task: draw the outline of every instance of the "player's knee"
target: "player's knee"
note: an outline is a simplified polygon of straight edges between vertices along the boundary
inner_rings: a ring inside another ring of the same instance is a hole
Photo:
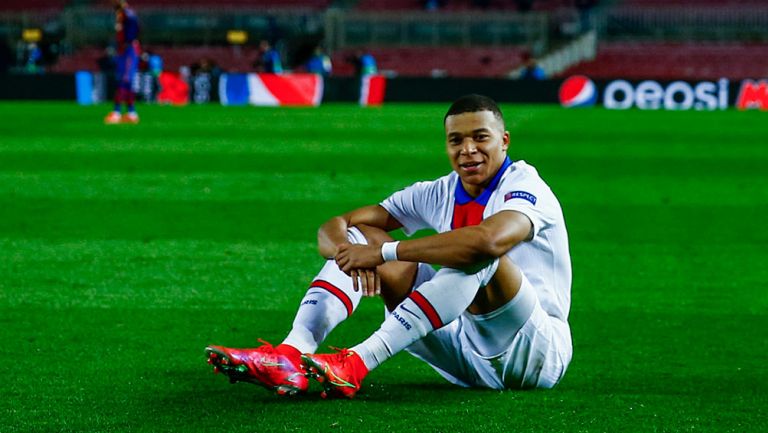
[[[418,264],[410,262],[391,261],[383,264],[377,267],[377,272],[380,278],[381,284],[381,296],[385,304],[390,311],[407,297],[413,286],[417,274]],[[365,238],[368,244],[380,244],[394,240],[386,231],[376,227],[361,224],[354,226]]]
[[[385,231],[379,228],[362,224],[360,224],[355,226],[365,237],[369,244],[380,244],[386,242],[392,241],[392,237]]]
[[[503,255],[499,260],[498,266],[491,280],[491,284],[495,286],[497,289],[502,291],[516,293],[522,283],[523,277],[521,269],[510,259]]]
[[[521,270],[507,256],[502,256],[499,261],[495,271],[488,284],[479,289],[475,298],[469,308],[469,311],[474,314],[484,314],[494,311],[512,300],[518,293],[522,285],[523,277]]]

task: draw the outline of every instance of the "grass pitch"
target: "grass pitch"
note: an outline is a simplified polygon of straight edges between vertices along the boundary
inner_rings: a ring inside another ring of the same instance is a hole
[[[461,389],[447,384],[427,366],[402,353],[372,373],[355,401],[321,401],[316,387],[307,397],[284,400],[250,384],[229,385],[223,377],[212,375],[202,353],[207,343],[249,347],[260,337],[277,343],[286,335],[299,300],[321,262],[315,251],[315,230],[327,218],[357,206],[374,203],[414,181],[439,177],[450,169],[443,152],[441,121],[446,105],[390,105],[376,110],[333,104],[316,109],[264,109],[249,107],[140,107],[143,122],[137,126],[103,126],[100,120],[109,107],[79,107],[70,103],[0,103],[0,338],[0,431],[11,432],[50,431],[148,432],[359,431],[500,431],[761,431],[768,416],[768,265],[768,119],[765,113],[566,110],[555,107],[507,106],[505,110],[513,141],[510,156],[533,163],[561,200],[570,234],[574,276],[571,322],[575,357],[562,383],[552,391],[503,392]],[[369,335],[383,318],[380,300],[364,299],[356,315],[333,332],[328,344],[348,346]]]

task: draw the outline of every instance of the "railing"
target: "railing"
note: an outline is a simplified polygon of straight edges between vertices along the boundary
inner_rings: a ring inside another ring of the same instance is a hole
[[[51,20],[54,20],[60,11],[52,10],[47,11],[25,12],[0,12],[0,39],[4,39],[13,44],[21,35],[23,29],[33,27],[41,27]]]
[[[322,13],[310,10],[298,9],[278,10],[252,9],[239,9],[235,10],[198,8],[186,10],[172,10],[165,8],[142,8],[139,12],[141,27],[141,41],[151,44],[198,44],[205,45],[226,43],[226,32],[235,29],[247,31],[250,37],[249,43],[257,43],[260,38],[280,37],[289,38],[297,35],[314,34],[322,34],[324,22]],[[80,8],[70,8],[61,15],[67,30],[68,43],[76,47],[87,45],[103,44],[114,38],[114,13],[108,9]]]
[[[399,45],[480,46],[527,45],[537,53],[548,52],[563,44],[558,38],[563,35],[574,37],[583,31],[583,23],[594,25],[601,38],[636,38],[687,40],[735,40],[768,41],[768,1],[765,6],[736,8],[724,7],[695,8],[681,7],[648,8],[606,7],[593,11],[593,15],[586,20],[571,9],[523,14],[510,11],[480,12],[476,11],[446,12],[409,11],[393,13],[330,9],[323,11],[295,9],[189,9],[143,8],[139,11],[142,27],[141,40],[149,44],[204,45],[225,43],[227,30],[238,29],[248,31],[251,45],[261,38],[281,37],[285,40],[309,35],[324,42],[328,51],[359,46],[370,47]],[[0,36],[12,42],[18,40],[22,28],[33,26],[40,27],[57,18],[62,23],[65,36],[64,48],[104,44],[113,39],[113,12],[108,8],[71,7],[59,15],[43,16],[37,13],[0,13]]]
[[[548,16],[544,13],[528,13],[470,12],[458,13],[413,11],[406,14],[399,12],[350,12],[334,11],[326,14],[325,27],[325,41],[330,49],[335,49],[359,46],[428,45],[437,46],[487,46],[531,44],[546,46],[548,38]]]
[[[751,40],[764,41],[768,40],[768,1],[765,6],[737,7],[703,7],[699,8],[683,7],[643,8],[616,8],[608,9],[595,16],[595,22],[601,35],[608,37],[617,37],[692,40]]]

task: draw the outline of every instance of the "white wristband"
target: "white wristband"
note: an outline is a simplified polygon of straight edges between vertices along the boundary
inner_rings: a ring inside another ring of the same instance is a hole
[[[387,242],[383,243],[381,249],[381,253],[382,257],[385,262],[394,261],[398,261],[397,252],[397,247],[400,242],[398,240],[393,242]]]

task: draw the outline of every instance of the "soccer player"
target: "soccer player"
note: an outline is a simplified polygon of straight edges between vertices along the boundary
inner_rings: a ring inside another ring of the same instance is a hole
[[[116,32],[117,74],[117,87],[114,102],[114,110],[105,117],[105,123],[114,124],[122,122],[135,124],[139,122],[139,117],[135,109],[135,95],[133,91],[133,82],[136,75],[139,61],[140,47],[138,38],[139,32],[139,25],[136,13],[128,4],[126,0],[113,0],[116,15],[115,28]],[[121,111],[121,105],[125,105],[126,111],[123,115]]]
[[[454,101],[445,116],[446,152],[454,172],[433,181],[419,182],[392,195],[379,204],[360,208],[327,221],[318,232],[319,253],[328,259],[303,298],[287,338],[278,347],[265,344],[255,349],[235,349],[218,346],[205,348],[211,364],[234,381],[249,381],[276,390],[280,395],[306,391],[309,377],[314,377],[324,385],[323,396],[354,397],[367,373],[403,349],[431,365],[440,374],[455,385],[496,389],[551,388],[561,380],[573,355],[569,323],[571,271],[567,234],[560,205],[551,190],[529,163],[510,160],[506,153],[511,139],[497,104],[489,98],[473,94]],[[354,312],[362,296],[381,296],[389,313],[378,330],[355,347],[330,354],[313,354],[331,330]],[[394,243],[387,232],[401,228],[408,234],[427,227],[439,232],[431,236]],[[430,264],[443,266],[438,272]]]

